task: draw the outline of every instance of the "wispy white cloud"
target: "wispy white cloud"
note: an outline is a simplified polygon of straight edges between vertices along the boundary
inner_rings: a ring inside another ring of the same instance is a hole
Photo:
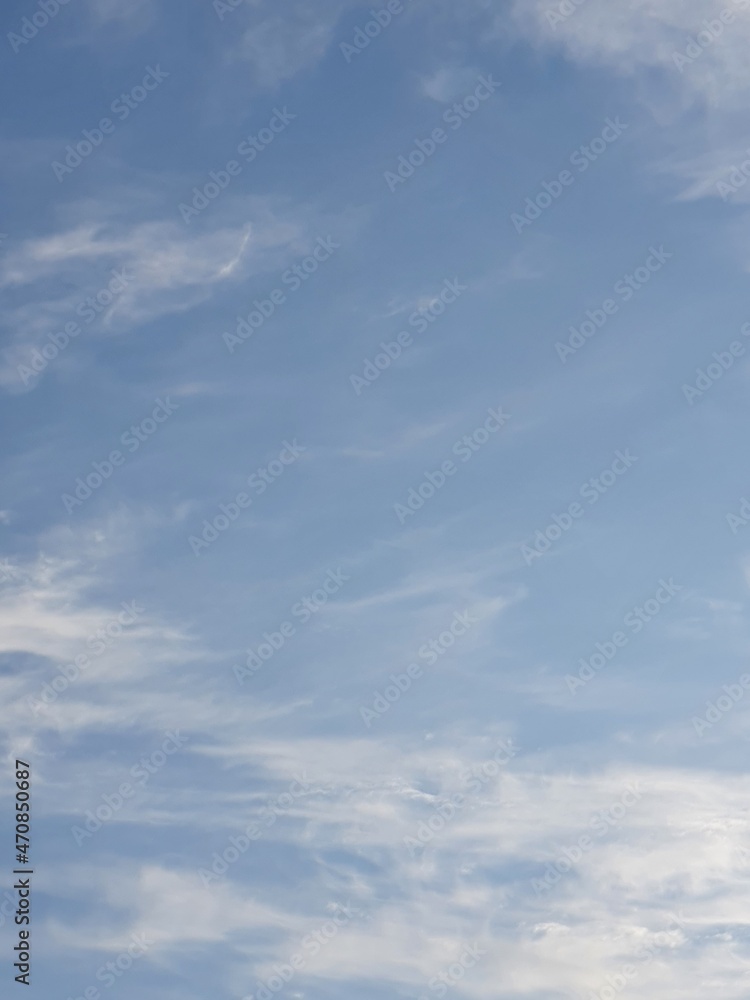
[[[549,14],[562,6],[539,0],[524,4],[518,0],[512,9],[517,22],[541,46],[564,49],[575,60],[612,68],[623,75],[634,76],[655,68],[663,73],[661,79],[650,78],[650,88],[661,85],[683,94],[685,99],[716,107],[741,101],[750,83],[750,70],[744,56],[750,36],[750,16],[746,4],[722,0],[635,0],[631,3],[603,5],[593,2],[579,4],[571,13],[556,20]],[[675,56],[685,54],[691,41],[727,9],[735,16],[731,24],[719,22],[719,31],[712,41],[706,34],[704,44],[697,43],[684,66]]]
[[[440,103],[445,103],[455,98],[463,96],[476,85],[477,78],[481,75],[479,70],[473,67],[459,66],[444,66],[420,80],[421,88],[424,95]]]
[[[650,110],[657,125],[670,126],[666,136],[652,138],[672,146],[670,153],[656,157],[659,167],[688,181],[688,186],[678,196],[683,199],[717,195],[716,179],[748,155],[739,138],[741,117],[750,89],[750,69],[746,57],[750,36],[750,7],[742,0],[636,0],[627,4],[587,2],[576,6],[556,4],[543,0],[516,0],[512,10],[516,27],[530,42],[546,51],[560,50],[572,61],[586,66],[606,68],[630,81],[641,104]],[[748,199],[744,192],[738,200]]]
[[[424,991],[430,979],[457,960],[467,944],[478,944],[485,955],[460,984],[467,997],[496,997],[498,988],[531,997],[544,992],[578,995],[597,989],[624,964],[634,966],[637,989],[664,1000],[676,994],[697,1000],[702,996],[701,976],[712,975],[726,997],[741,1000],[747,968],[741,947],[748,892],[744,889],[747,779],[700,771],[624,768],[568,776],[544,769],[546,761],[517,758],[473,791],[466,776],[481,773],[495,746],[468,736],[461,745],[430,744],[405,752],[380,741],[321,740],[270,744],[248,742],[246,760],[287,758],[281,769],[301,760],[316,779],[326,778],[332,791],[303,798],[295,805],[293,822],[275,830],[274,839],[315,860],[316,879],[330,901],[351,902],[360,913],[308,966],[305,973],[341,982],[363,982]],[[294,893],[249,883],[237,865],[214,886],[202,887],[194,870],[128,863],[124,869],[91,874],[126,917],[115,923],[53,928],[59,943],[70,947],[85,940],[90,948],[113,950],[134,931],[148,929],[158,942],[153,956],[157,961],[199,942],[231,944],[239,931],[264,935],[264,947],[238,946],[227,964],[227,982],[235,988],[244,976],[254,982],[272,974],[274,963],[288,962],[304,935],[325,919],[326,913],[311,914]],[[405,841],[461,791],[465,801],[426,841],[423,852],[410,851]],[[72,868],[67,883],[60,877],[54,889],[67,896],[76,884]],[[342,861],[325,863],[320,852],[335,847]],[[345,856],[358,863],[356,877],[346,876]],[[543,890],[533,888],[552,872]]]
[[[29,366],[32,349],[47,346],[46,334],[58,334],[68,322],[77,323],[79,329],[115,334],[166,315],[185,312],[210,298],[218,290],[235,287],[254,275],[279,272],[308,250],[328,224],[306,209],[293,212],[258,196],[233,202],[235,222],[190,230],[181,222],[164,220],[125,221],[126,211],[100,216],[98,203],[89,204],[92,220],[16,243],[0,262],[0,287],[6,288],[9,303],[0,315],[10,333],[3,355],[0,384],[19,392],[32,383],[19,377],[19,366]],[[351,218],[344,224],[350,228],[357,224]],[[59,363],[70,362],[68,354]]]

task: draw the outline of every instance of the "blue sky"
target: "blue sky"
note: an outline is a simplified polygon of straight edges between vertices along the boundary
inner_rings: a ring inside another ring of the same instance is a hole
[[[750,491],[743,434],[748,380],[748,4],[723,0],[405,2],[101,0],[10,2],[4,10],[3,210],[0,225],[2,467],[0,621],[4,774],[3,843],[13,845],[13,761],[30,760],[33,785],[33,996],[125,1000],[420,998],[531,1000],[747,997],[748,782],[743,765],[749,688]],[[5,895],[0,905],[6,978],[17,933]]]

